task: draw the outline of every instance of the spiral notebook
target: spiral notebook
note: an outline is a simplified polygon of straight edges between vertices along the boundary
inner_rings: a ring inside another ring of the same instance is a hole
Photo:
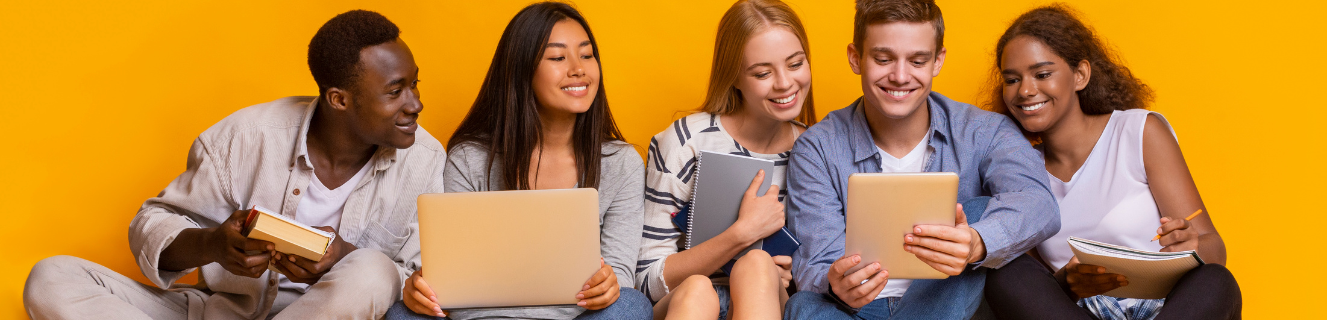
[[[689,206],[684,206],[682,211],[674,216],[674,221],[686,234],[685,248],[689,249],[720,234],[736,222],[742,199],[747,189],[759,170],[765,170],[768,178],[773,171],[774,161],[736,155],[702,151],[697,165],[699,169],[694,173],[695,185]],[[758,241],[734,257],[734,261],[752,249],[763,249],[771,255],[791,255],[800,245],[785,227],[770,236]],[[757,190],[757,194],[762,195],[768,191],[772,179],[766,178]],[[731,269],[732,260],[724,268],[725,273]]]
[[[1107,296],[1122,298],[1157,299],[1165,298],[1181,277],[1191,270],[1205,264],[1195,251],[1169,252],[1153,252],[1099,242],[1076,237],[1069,237],[1068,243],[1081,263],[1101,266],[1106,268],[1107,272],[1123,275],[1128,278],[1128,285],[1103,293]]]

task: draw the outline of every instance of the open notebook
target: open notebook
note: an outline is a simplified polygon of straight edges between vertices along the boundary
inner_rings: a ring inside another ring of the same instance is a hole
[[[1180,278],[1188,271],[1205,264],[1195,251],[1169,252],[1151,252],[1074,237],[1069,237],[1068,243],[1081,263],[1101,266],[1106,268],[1107,272],[1123,275],[1128,278],[1128,285],[1103,293],[1107,296],[1123,298],[1158,299],[1165,298]]]

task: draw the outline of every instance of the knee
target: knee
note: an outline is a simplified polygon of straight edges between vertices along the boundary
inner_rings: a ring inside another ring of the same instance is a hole
[[[346,295],[363,297],[369,294],[375,301],[383,300],[385,304],[393,301],[400,300],[399,294],[402,286],[400,275],[395,263],[384,254],[379,251],[371,249],[361,249],[353,251],[338,262],[323,280],[328,282],[339,291],[343,290],[356,292]]]
[[[750,251],[745,255],[737,260],[733,268],[735,274],[746,274],[750,273],[767,274],[777,276],[777,269],[771,256],[766,251],[757,249]]]
[[[43,259],[39,261],[34,265],[27,278],[24,290],[25,301],[29,295],[39,295],[58,292],[62,286],[57,283],[61,280],[67,280],[71,279],[72,270],[80,269],[78,268],[89,261],[79,258],[70,256],[59,255]]]
[[[1237,282],[1232,273],[1222,265],[1216,264],[1206,264],[1194,270],[1195,276],[1189,281],[1195,281],[1218,289],[1218,292],[1233,296],[1237,299],[1241,297],[1241,292]]]
[[[61,255],[42,259],[33,266],[26,280],[23,293],[23,299],[25,307],[32,311],[40,311],[47,307],[46,303],[57,303],[64,300],[57,296],[66,291],[69,287],[62,284],[61,281],[68,281],[76,278],[73,271],[90,262],[80,258]]]
[[[700,275],[692,275],[683,281],[676,289],[671,292],[674,301],[687,301],[681,303],[696,304],[712,304],[717,306],[719,299],[711,281],[708,277]]]
[[[639,291],[632,288],[621,287],[618,299],[610,306],[614,311],[615,318],[622,319],[653,319],[653,309],[649,298]]]

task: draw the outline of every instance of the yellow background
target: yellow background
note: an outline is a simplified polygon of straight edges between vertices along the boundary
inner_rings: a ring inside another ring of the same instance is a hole
[[[0,142],[0,238],[8,247],[0,258],[0,318],[25,317],[21,297],[25,279],[34,262],[55,254],[81,256],[144,282],[128,249],[126,229],[137,208],[183,170],[187,150],[196,135],[236,109],[286,96],[317,94],[305,61],[307,43],[319,26],[334,15],[356,7],[380,11],[400,26],[422,69],[423,125],[444,142],[475,97],[503,26],[528,1],[292,1],[281,4],[258,1],[145,2],[128,4],[117,1],[6,1],[0,5]],[[1204,199],[1229,248],[1229,265],[1242,286],[1247,317],[1257,319],[1303,315],[1327,297],[1317,242],[1325,220],[1320,212],[1325,174],[1322,89],[1324,73],[1321,16],[1327,7],[1317,1],[1106,1],[1072,2],[1127,61],[1127,65],[1159,93],[1154,109],[1165,114],[1174,126]],[[577,5],[590,22],[601,47],[604,77],[618,123],[631,143],[643,146],[683,110],[695,109],[703,98],[717,22],[730,1],[581,1]],[[934,89],[959,101],[976,102],[991,65],[993,44],[1010,20],[1044,1],[941,1],[947,24],[948,61]],[[810,33],[815,94],[821,115],[846,105],[861,94],[858,80],[847,66],[844,49],[851,40],[853,8],[849,0],[790,1]]]

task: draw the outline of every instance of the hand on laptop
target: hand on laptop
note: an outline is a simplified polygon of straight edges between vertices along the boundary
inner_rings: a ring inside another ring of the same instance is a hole
[[[785,225],[784,204],[778,200],[779,186],[771,184],[766,193],[762,195],[757,194],[760,186],[766,177],[765,170],[760,170],[754,178],[745,193],[740,206],[737,221],[730,227],[744,243],[749,244],[773,234]]]
[[[872,302],[883,289],[888,279],[888,271],[881,269],[879,262],[873,262],[865,267],[849,274],[843,274],[861,262],[861,257],[855,254],[840,258],[831,265],[828,272],[828,279],[832,292],[851,307],[860,308]]]
[[[246,210],[237,210],[219,226],[212,229],[207,235],[206,253],[211,261],[219,263],[226,270],[234,274],[247,277],[256,278],[265,272],[272,256],[274,246],[271,242],[246,238],[241,232],[244,222],[250,211]]]
[[[1054,275],[1064,291],[1076,300],[1102,294],[1128,284],[1127,276],[1107,272],[1106,268],[1100,266],[1080,263],[1077,257],[1074,257]]]
[[[598,310],[606,308],[618,299],[620,291],[617,278],[611,267],[605,264],[601,257],[601,266],[597,272],[587,281],[580,292],[575,296],[578,300],[577,305],[589,310]]]
[[[946,274],[952,276],[958,275],[965,269],[966,265],[980,260],[985,257],[984,245],[979,234],[969,226],[961,204],[956,205],[955,226],[933,225],[918,225],[913,228],[913,232],[905,235],[904,247],[906,251],[912,253],[933,268]]]
[[[346,255],[358,248],[344,240],[339,234],[333,238],[333,242],[320,260],[314,261],[301,256],[285,254],[280,252],[275,253],[275,267],[284,275],[293,282],[311,284],[315,283]],[[337,233],[333,228],[327,226],[313,227],[328,232]]]
[[[422,269],[414,272],[405,283],[402,296],[404,304],[412,311],[419,314],[433,315],[439,317],[447,317],[447,312],[441,309],[437,302],[437,297],[431,288],[422,277]]]

